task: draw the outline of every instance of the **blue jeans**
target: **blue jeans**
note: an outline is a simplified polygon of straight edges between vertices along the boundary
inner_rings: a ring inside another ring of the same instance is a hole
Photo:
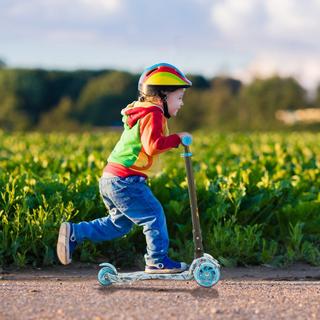
[[[88,222],[82,222],[77,224],[73,224],[76,241],[79,243],[86,239],[96,242],[115,239],[123,236],[129,232],[134,224],[143,226],[143,232],[146,236],[147,252],[145,259],[147,264],[153,264],[161,262],[168,252],[169,241],[165,215],[162,207],[160,203],[155,197],[146,183],[146,179],[139,176],[130,176],[125,178],[117,177],[102,177],[99,182],[100,193],[105,204],[109,212],[108,216]]]

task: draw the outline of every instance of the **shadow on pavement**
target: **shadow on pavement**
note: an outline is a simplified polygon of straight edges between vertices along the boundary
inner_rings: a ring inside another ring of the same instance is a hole
[[[171,293],[188,293],[193,296],[197,298],[218,298],[219,296],[218,290],[214,288],[209,288],[199,287],[190,289],[186,288],[170,288],[148,287],[138,287],[119,285],[112,285],[114,286],[104,287],[99,287],[98,290],[104,293],[108,294],[112,294],[116,292],[123,291],[136,291],[140,292]]]

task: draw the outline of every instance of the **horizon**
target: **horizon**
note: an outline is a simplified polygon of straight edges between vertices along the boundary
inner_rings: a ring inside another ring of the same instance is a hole
[[[311,101],[315,98],[316,94],[316,90],[320,85],[320,80],[314,85],[314,89],[308,91],[308,88],[304,87],[302,83],[297,79],[293,76],[289,75],[285,75],[283,76],[277,73],[259,77],[259,76],[255,77],[245,80],[236,77],[229,74],[218,73],[211,76],[207,76],[199,73],[186,73],[192,76],[200,76],[208,80],[212,80],[216,78],[223,78],[236,80],[241,82],[241,84],[248,85],[257,80],[266,80],[274,77],[285,78],[292,78],[296,80],[302,88],[306,91],[306,95],[307,99]],[[13,66],[6,65],[2,68],[10,69],[25,70],[38,70],[50,72],[65,72],[90,71],[94,72],[104,71],[126,72],[135,75],[139,75],[143,70],[136,72],[124,69],[109,67],[111,68],[57,68],[39,67],[35,67]]]

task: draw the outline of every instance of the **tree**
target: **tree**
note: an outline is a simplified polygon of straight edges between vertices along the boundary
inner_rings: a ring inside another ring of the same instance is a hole
[[[105,70],[92,71],[90,70],[79,70],[71,72],[65,71],[47,71],[45,78],[45,84],[48,89],[46,96],[46,105],[48,109],[52,108],[57,106],[57,105],[63,97],[68,97],[74,101],[77,100],[82,91],[89,81],[103,74],[106,74],[111,71]]]
[[[83,123],[98,126],[112,126],[121,125],[121,109],[125,107],[130,102],[137,98],[137,78],[129,73],[115,71],[107,74],[104,74],[89,81],[82,91],[76,103],[76,110],[77,118]]]
[[[193,85],[191,89],[187,90],[184,101],[185,105],[173,123],[173,128],[181,130],[194,130],[199,128],[224,129],[231,126],[235,121],[236,116],[234,109],[235,108],[234,101],[237,94],[241,86],[241,82],[234,79],[223,77],[216,77],[208,81],[204,84],[203,80],[199,76],[196,81],[198,88]],[[193,82],[194,78],[190,77]],[[198,85],[200,81],[202,85]]]
[[[4,60],[0,58],[0,69],[6,67],[6,64]]]
[[[15,102],[6,107],[16,114],[20,112],[29,118],[30,125],[34,125],[37,121],[41,111],[46,108],[45,101],[46,88],[44,80],[45,71],[39,70],[13,69],[2,69],[0,72],[0,101],[7,100]],[[9,98],[14,96],[14,99]]]
[[[277,76],[266,79],[256,79],[248,85],[243,87],[240,93],[240,96],[238,108],[238,116],[241,127],[245,129],[263,129],[267,130],[276,128],[279,124],[275,121],[275,112],[280,109],[293,110],[305,105],[306,101],[306,92],[296,80],[292,77],[284,78]]]
[[[211,82],[211,90],[206,94],[206,98],[208,101],[208,109],[204,119],[204,125],[207,127],[213,127],[217,129],[225,129],[234,128],[237,117],[237,107],[235,103],[237,96],[242,85],[240,81],[231,78],[225,77],[214,77]]]
[[[19,105],[21,104],[19,100],[16,96],[11,94],[3,95],[0,93],[1,104],[0,111],[0,128],[7,130],[25,130],[30,128],[31,126],[30,120],[27,113],[19,109]]]
[[[30,129],[37,126],[40,119],[43,123],[42,115],[48,115],[52,109],[60,105],[62,97],[68,97],[72,100],[76,100],[87,83],[92,79],[102,74],[108,73],[110,71],[84,71],[81,70],[72,72],[60,71],[49,71],[34,69],[0,69],[0,125],[4,128],[12,130],[16,129]]]
[[[200,75],[187,75],[187,78],[192,82],[192,86],[193,90],[194,88],[202,90],[210,88],[210,81],[209,81],[204,77]]]
[[[320,84],[317,86],[315,99],[314,102],[315,100],[314,104],[315,102],[315,107],[320,108]]]
[[[178,130],[189,131],[194,130],[201,127],[202,123],[204,107],[203,106],[204,101],[203,100],[203,90],[192,89],[188,89],[185,94],[184,102],[184,106],[182,108],[179,112],[178,116],[171,121],[170,122],[170,127],[174,130]]]
[[[67,97],[63,97],[57,107],[54,108],[50,111],[46,113],[42,114],[37,128],[43,131],[76,131],[80,129],[80,123],[76,121],[73,117],[73,103],[71,99]]]

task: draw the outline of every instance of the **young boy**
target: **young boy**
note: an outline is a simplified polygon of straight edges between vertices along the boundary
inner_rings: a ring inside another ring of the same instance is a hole
[[[61,224],[57,246],[57,254],[61,264],[70,264],[74,248],[86,239],[96,242],[115,239],[123,236],[129,232],[134,224],[141,226],[146,237],[147,251],[145,258],[146,263],[145,272],[150,273],[177,273],[182,272],[188,268],[186,263],[173,261],[167,256],[169,241],[165,215],[161,204],[155,197],[146,183],[146,179],[155,169],[159,154],[168,150],[179,146],[182,137],[189,133],[168,134],[167,119],[175,115],[183,105],[184,90],[193,84],[174,65],[159,63],[146,69],[140,77],[138,86],[139,94],[139,100],[130,104],[120,112],[123,116],[124,130],[119,141],[110,155],[99,184],[101,196],[109,212],[108,216],[88,222],[73,223],[65,222]]]

